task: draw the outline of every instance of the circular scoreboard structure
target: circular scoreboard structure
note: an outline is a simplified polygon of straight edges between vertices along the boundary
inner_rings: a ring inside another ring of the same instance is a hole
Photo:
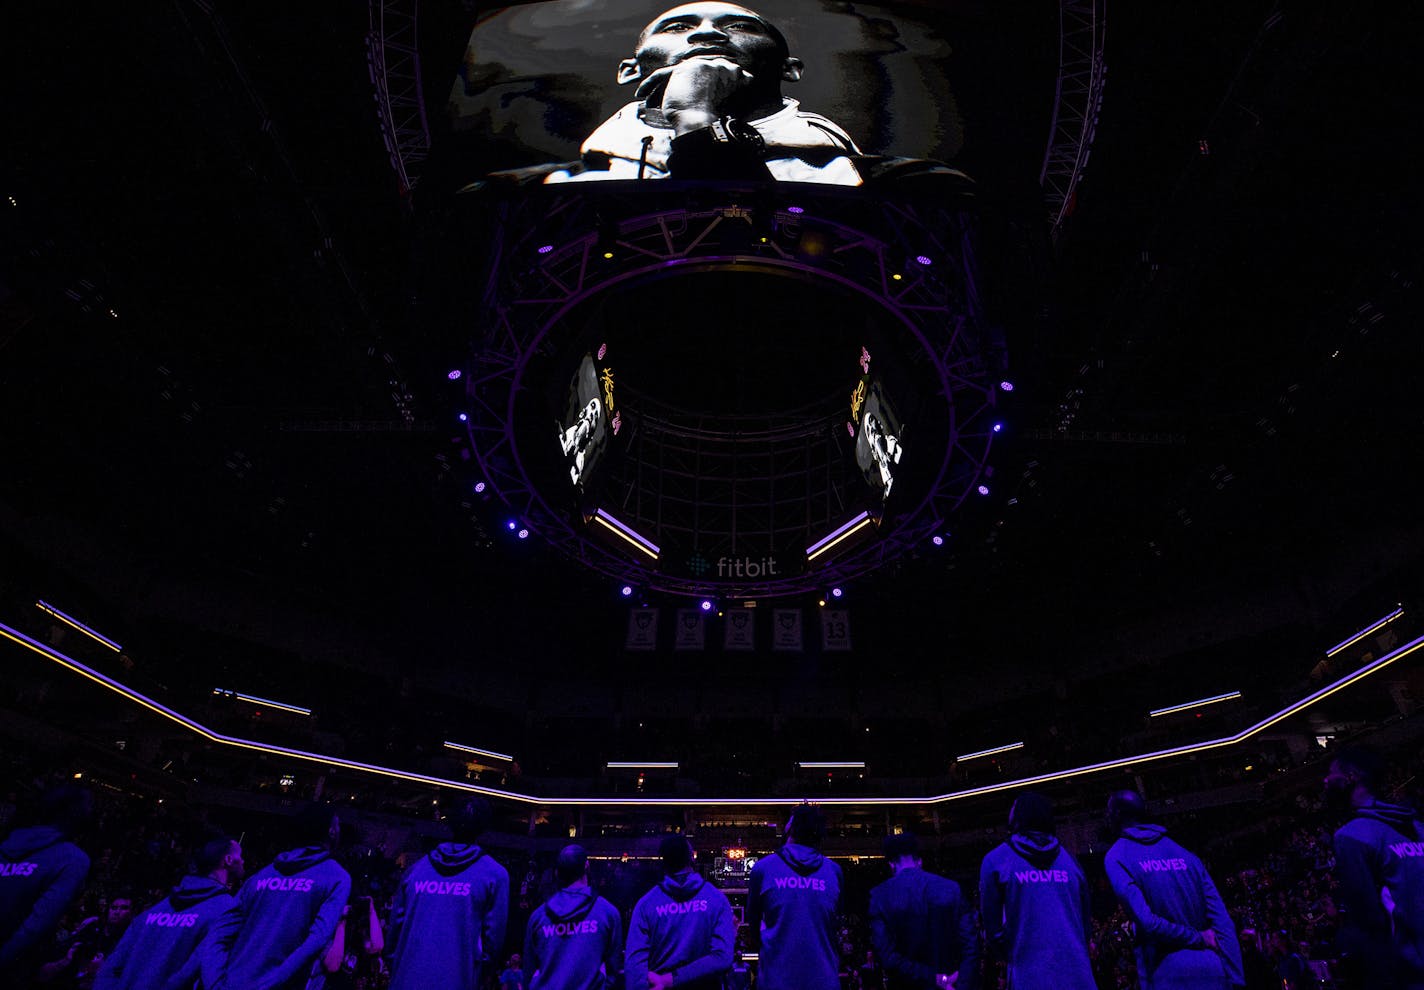
[[[874,571],[931,542],[965,499],[988,492],[1005,358],[1001,335],[980,305],[974,248],[976,215],[954,197],[890,201],[798,188],[633,191],[532,189],[507,198],[475,194],[489,246],[479,315],[465,372],[469,438],[481,480],[511,508],[519,526],[580,562],[632,588],[729,600],[820,592]]]

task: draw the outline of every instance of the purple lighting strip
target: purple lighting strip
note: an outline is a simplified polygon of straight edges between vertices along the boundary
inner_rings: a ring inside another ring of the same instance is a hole
[[[1402,606],[1374,623],[1326,651],[1326,658],[1331,657],[1392,622],[1404,614]]]
[[[606,526],[610,527],[630,541],[634,543],[637,547],[655,558],[659,555],[661,548],[600,508],[596,512],[596,518]]]
[[[478,786],[468,782],[431,776],[230,736],[216,732],[0,622],[0,636],[130,700],[212,742],[337,768],[353,770],[438,788],[445,788],[497,797],[530,805],[611,807],[616,806],[666,807],[797,806],[802,797],[686,798],[551,798]],[[943,794],[912,797],[843,798],[823,797],[819,803],[829,806],[902,806],[939,804],[1098,773],[1235,745],[1311,707],[1318,702],[1365,679],[1424,647],[1423,635],[1231,736],[1106,761]]]
[[[122,649],[119,644],[99,633],[90,627],[42,600],[36,600],[36,607],[73,628],[81,632],[114,651],[121,653]]]
[[[855,529],[869,521],[869,513],[867,509],[863,511],[825,537],[809,546],[806,551],[808,558],[826,548],[840,538],[847,535]]]

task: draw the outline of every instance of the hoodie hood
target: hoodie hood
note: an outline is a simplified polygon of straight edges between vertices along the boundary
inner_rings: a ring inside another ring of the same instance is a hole
[[[182,911],[218,895],[229,893],[226,885],[207,877],[192,875],[184,877],[178,886],[174,888],[170,895],[169,900],[175,911]]]
[[[597,900],[597,894],[589,887],[568,887],[555,893],[545,904],[545,910],[550,918],[559,923],[564,923],[582,920],[589,914]]]
[[[61,842],[66,838],[63,832],[53,826],[36,826],[27,828],[15,829],[0,847],[0,859],[11,862],[24,860],[43,850]]]
[[[1050,866],[1057,857],[1060,847],[1060,841],[1052,834],[1040,832],[1013,833],[1008,840],[1011,847],[1032,864],[1035,868],[1042,869]]]
[[[676,903],[684,903],[702,889],[706,881],[692,869],[687,869],[676,873],[667,875],[659,885],[661,890]]]
[[[1390,804],[1376,800],[1370,804],[1355,809],[1356,817],[1368,819],[1379,822],[1407,836],[1412,837],[1418,835],[1415,810],[1407,806]]]
[[[433,868],[443,876],[451,876],[464,870],[485,854],[479,845],[449,842],[440,844],[428,856]]]
[[[776,854],[798,874],[804,876],[810,875],[818,870],[826,858],[817,850],[811,847],[788,841]]]
[[[322,846],[306,846],[284,852],[274,860],[273,867],[284,876],[290,876],[305,870],[329,859],[331,854],[329,850]]]
[[[1152,824],[1137,824],[1125,826],[1122,830],[1122,837],[1141,844],[1151,845],[1167,835],[1167,831],[1164,826]]]

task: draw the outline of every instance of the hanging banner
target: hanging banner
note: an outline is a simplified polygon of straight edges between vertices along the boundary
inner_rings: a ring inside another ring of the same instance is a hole
[[[773,650],[799,652],[803,650],[803,633],[802,628],[803,614],[801,609],[789,609],[779,608],[773,610]]]
[[[824,651],[849,651],[851,647],[848,613],[847,609],[821,609],[822,644]]]
[[[626,649],[633,651],[651,651],[657,648],[658,610],[654,608],[640,607],[630,608],[626,644]]]
[[[677,618],[674,645],[675,650],[702,650],[705,646],[705,622],[703,613],[698,609],[677,609]]]
[[[746,608],[726,609],[725,620],[724,649],[731,651],[750,651],[754,649],[755,610]]]

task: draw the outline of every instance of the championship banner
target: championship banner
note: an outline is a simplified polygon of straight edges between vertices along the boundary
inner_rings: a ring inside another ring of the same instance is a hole
[[[674,650],[701,650],[705,648],[705,622],[703,614],[699,609],[678,609],[674,641]]]
[[[731,651],[750,651],[755,648],[754,637],[755,611],[748,608],[726,609],[725,618],[724,649]]]
[[[633,651],[654,651],[657,645],[658,610],[654,608],[641,607],[630,608],[626,644],[626,649]]]
[[[824,651],[849,651],[851,647],[848,613],[845,609],[828,609],[821,609],[822,644]]]
[[[772,646],[775,651],[799,652],[803,650],[802,609],[773,609],[773,637]]]

